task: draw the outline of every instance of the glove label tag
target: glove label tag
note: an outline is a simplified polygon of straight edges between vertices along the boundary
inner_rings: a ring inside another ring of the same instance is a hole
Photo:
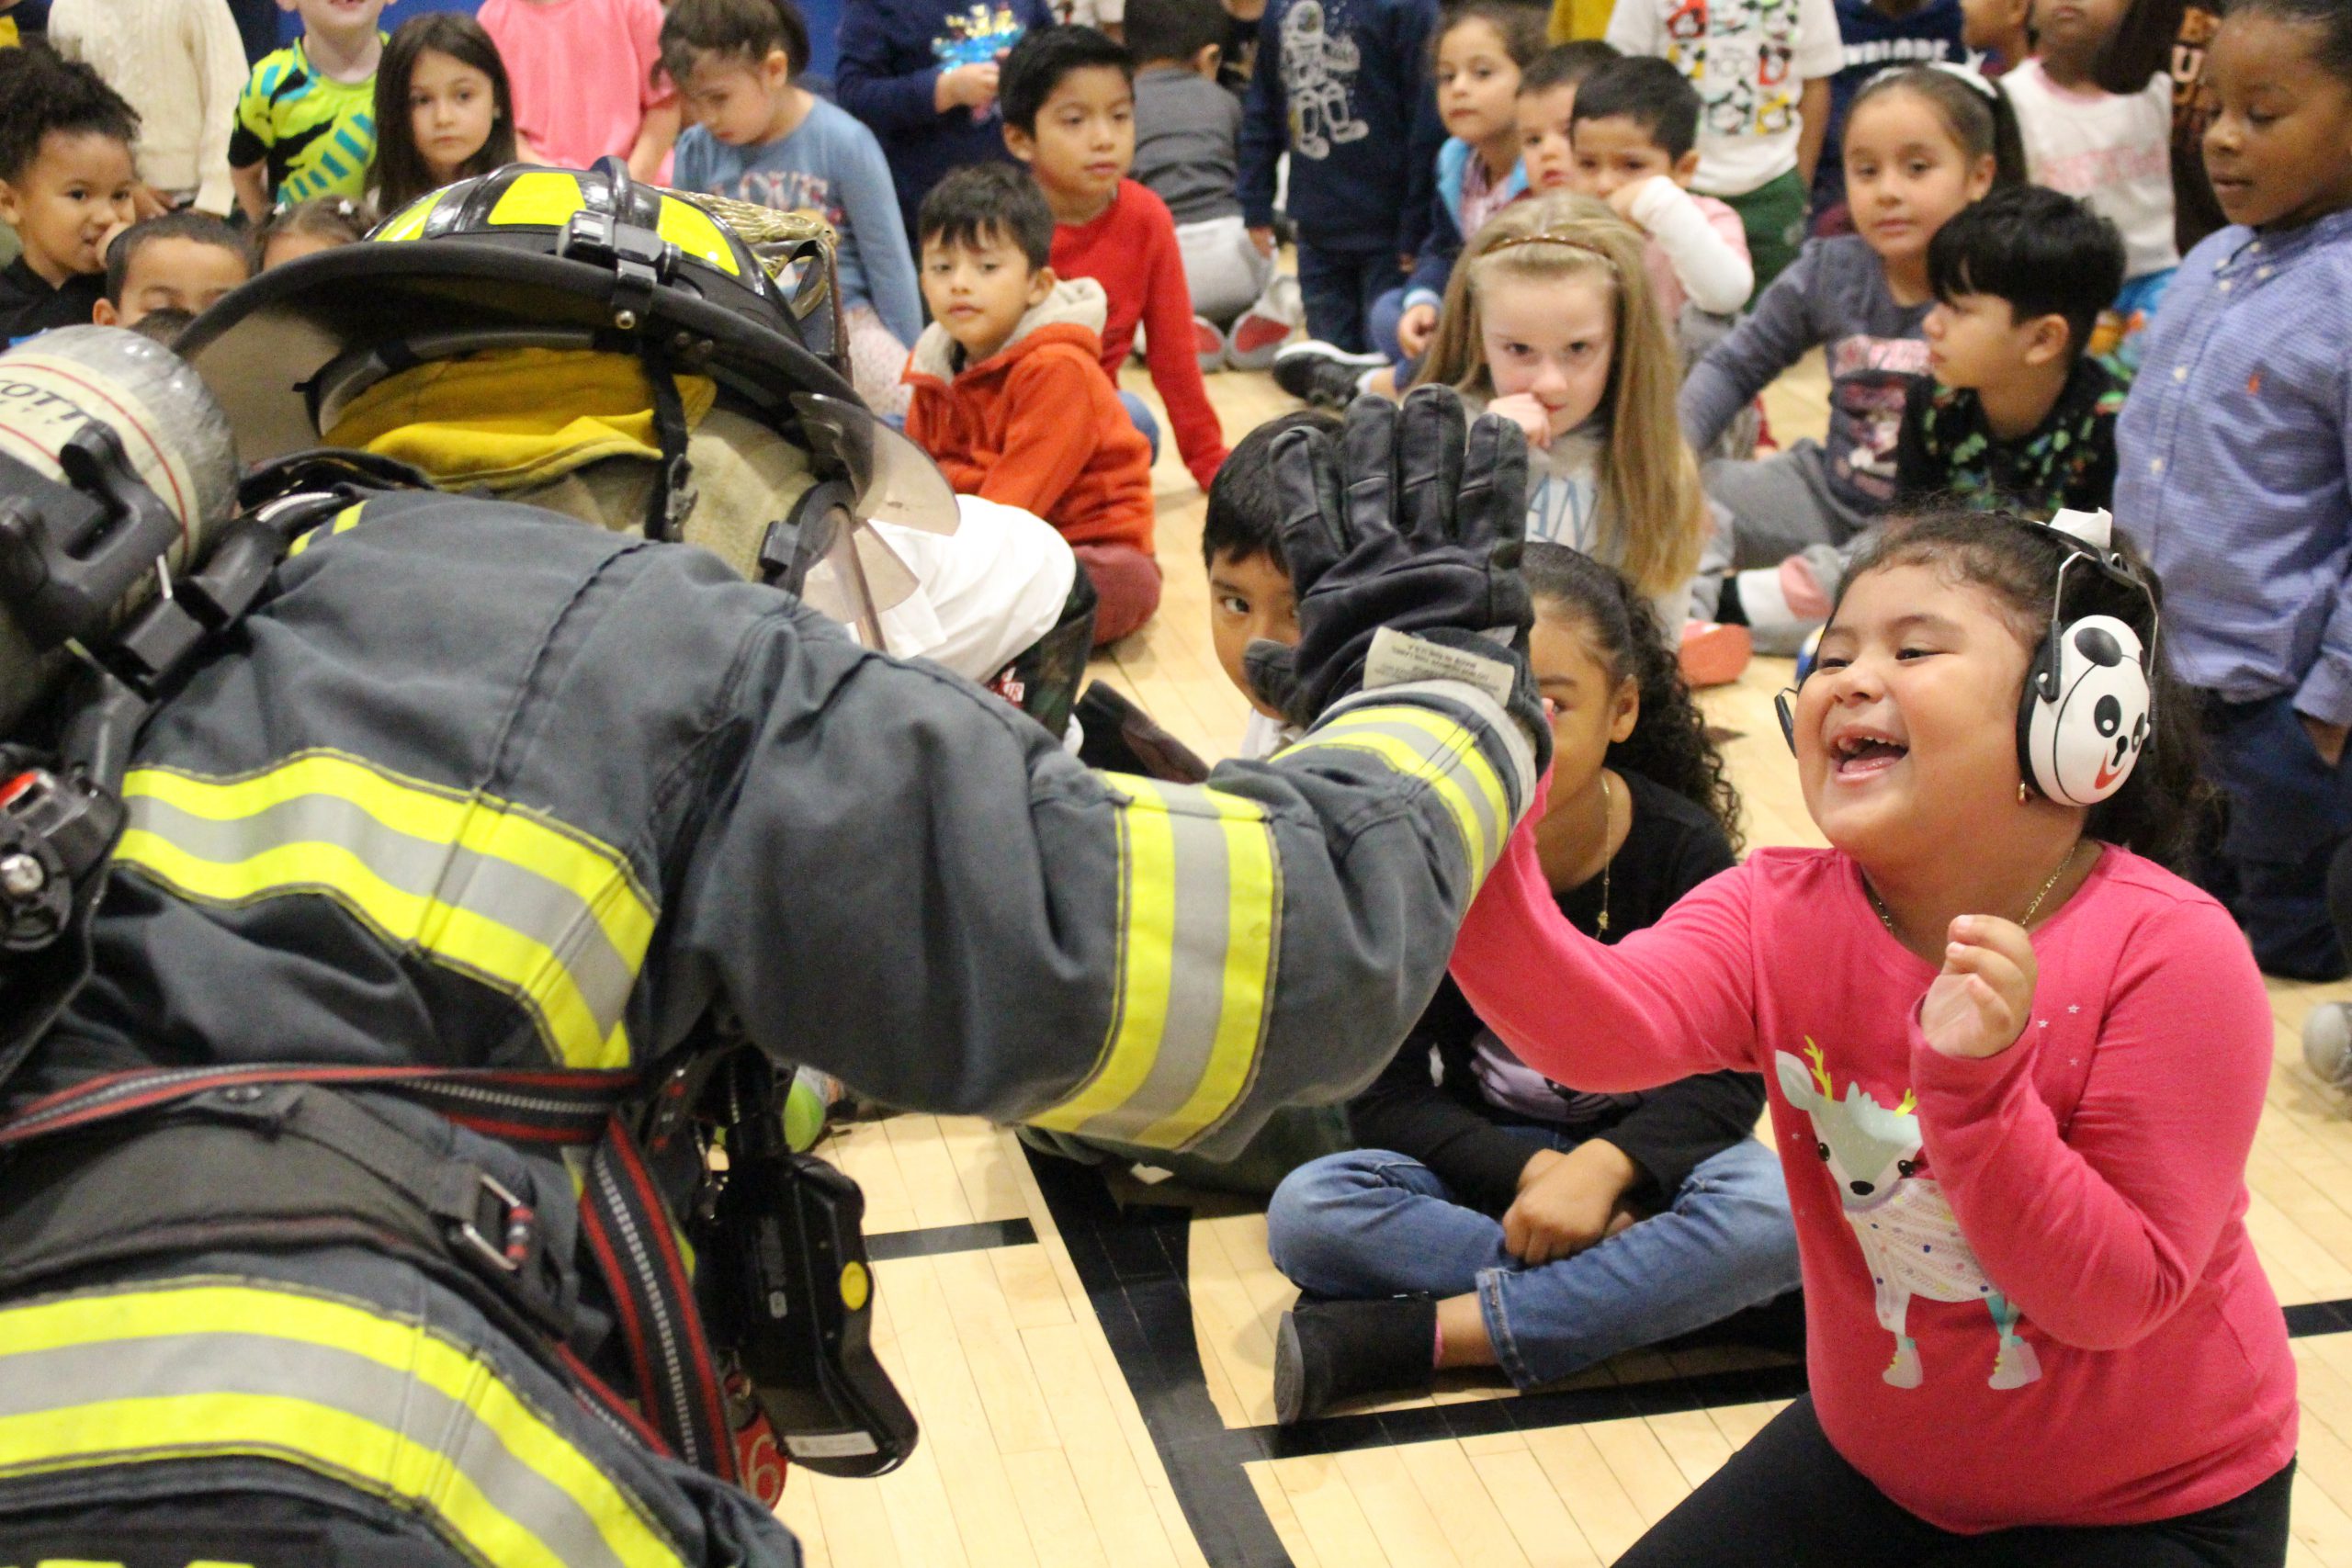
[[[1366,660],[1363,686],[1366,691],[1430,680],[1453,681],[1466,683],[1482,692],[1498,705],[1508,705],[1514,687],[1515,667],[1505,660],[1486,658],[1461,648],[1431,642],[1385,626],[1374,633]]]

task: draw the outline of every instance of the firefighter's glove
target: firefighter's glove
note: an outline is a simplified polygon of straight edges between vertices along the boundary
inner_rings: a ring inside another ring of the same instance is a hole
[[[1337,440],[1313,430],[1292,430],[1277,439],[1272,459],[1283,544],[1297,600],[1301,636],[1295,648],[1256,640],[1244,654],[1248,673],[1259,694],[1300,729],[1309,727],[1336,701],[1362,689],[1382,628],[1438,647],[1384,648],[1374,685],[1467,658],[1535,745],[1539,770],[1548,762],[1551,738],[1526,660],[1532,604],[1518,569],[1524,530],[1527,459],[1524,435],[1508,421],[1488,414],[1470,424],[1458,394],[1435,387],[1416,389],[1401,406],[1366,396],[1351,405]]]

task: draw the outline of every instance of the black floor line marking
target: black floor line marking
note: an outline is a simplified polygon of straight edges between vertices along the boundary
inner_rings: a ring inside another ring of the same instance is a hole
[[[1228,1432],[1207,1393],[1193,1323],[1187,1267],[1192,1211],[1173,1206],[1134,1206],[1121,1212],[1094,1169],[1025,1150],[1045,1200],[1143,1418],[1199,1550],[1212,1568],[1295,1568],[1235,1453]]]
[[[1030,1218],[1019,1218],[871,1234],[865,1237],[869,1261],[883,1261],[1034,1244],[1039,1240]]]
[[[1660,1379],[1651,1382],[1529,1393],[1361,1415],[1325,1417],[1287,1427],[1269,1426],[1227,1430],[1237,1463],[1587,1424],[1594,1422],[1792,1398],[1805,1390],[1804,1367],[1791,1364]]]
[[[1462,1402],[1430,1407],[1322,1418],[1288,1427],[1226,1427],[1206,1392],[1189,1300],[1190,1209],[1161,1205],[1117,1206],[1095,1170],[1024,1149],[1047,1208],[1066,1245],[1204,1559],[1214,1568],[1295,1568],[1242,1467],[1245,1463],[1793,1398],[1804,1391],[1804,1368],[1792,1364]],[[2290,1338],[2352,1331],[2352,1298],[2284,1307]]]

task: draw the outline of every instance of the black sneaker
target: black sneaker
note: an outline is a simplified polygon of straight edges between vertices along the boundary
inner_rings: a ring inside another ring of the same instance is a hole
[[[1317,339],[1282,347],[1273,359],[1272,370],[1274,380],[1283,390],[1310,404],[1342,411],[1358,396],[1358,384],[1367,371],[1386,366],[1387,357],[1378,354],[1352,354]]]
[[[1427,1394],[1434,1383],[1436,1303],[1421,1296],[1370,1301],[1306,1302],[1283,1315],[1278,1329],[1274,1379],[1277,1423],[1286,1425],[1320,1416],[1341,1404],[1379,1395]]]

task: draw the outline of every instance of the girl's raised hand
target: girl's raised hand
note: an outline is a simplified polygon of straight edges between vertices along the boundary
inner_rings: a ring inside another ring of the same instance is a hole
[[[1524,432],[1531,446],[1538,448],[1548,446],[1552,439],[1550,412],[1534,394],[1522,392],[1496,399],[1487,405],[1487,412],[1510,421]]]
[[[1998,1055],[2016,1043],[2029,1022],[2038,967],[2025,930],[2014,922],[1991,916],[1959,916],[1951,924],[1943,970],[1930,986],[1921,1005],[1920,1024],[1928,1043],[1939,1053],[1955,1058],[1982,1059]]]

